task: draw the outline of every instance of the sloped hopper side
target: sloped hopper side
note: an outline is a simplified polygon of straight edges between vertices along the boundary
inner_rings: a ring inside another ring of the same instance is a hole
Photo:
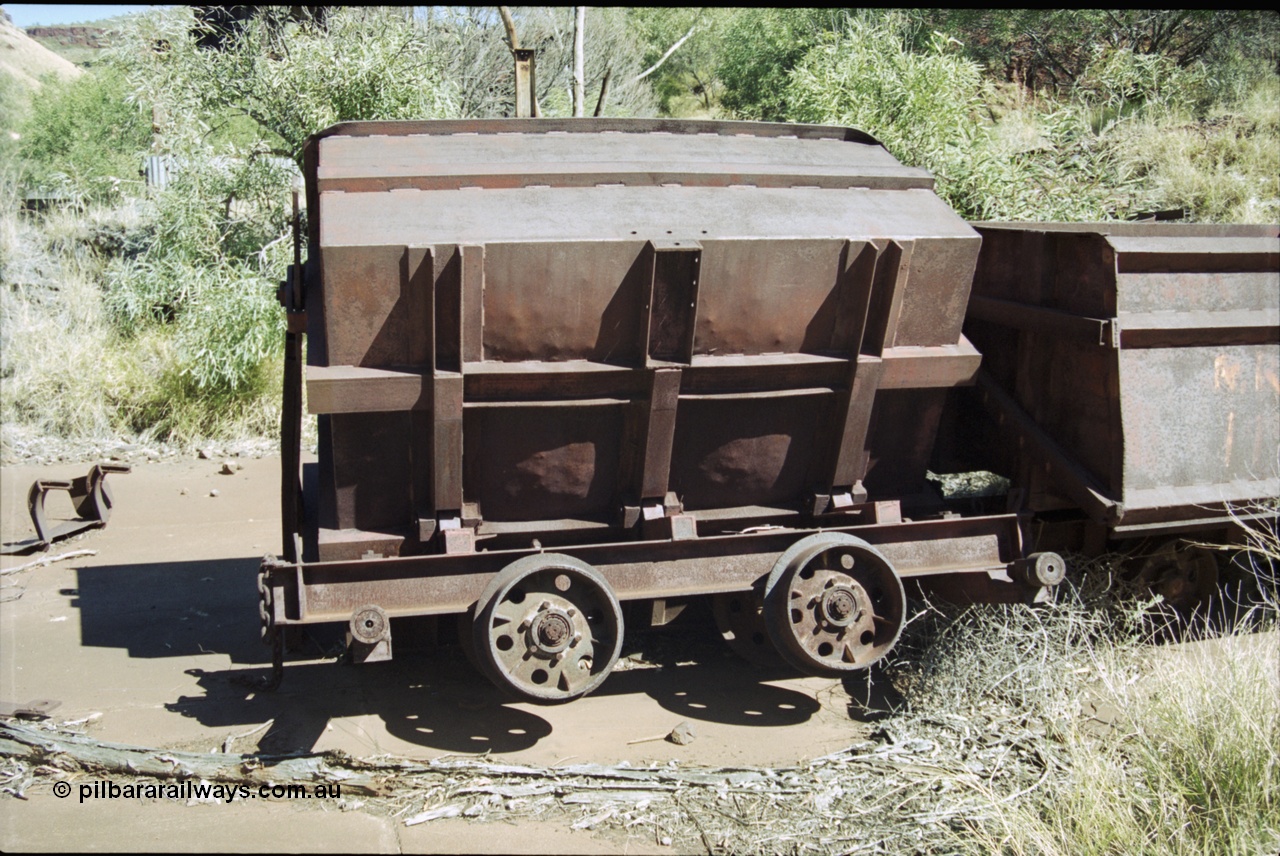
[[[310,233],[308,402],[320,416],[319,559],[347,558],[377,543],[377,552],[419,553],[437,522],[451,516],[520,525],[533,537],[594,525],[626,538],[636,509],[677,499],[691,512],[754,506],[800,510],[834,493],[866,490],[872,498],[900,498],[920,490],[947,388],[971,382],[981,358],[960,333],[979,237],[935,196],[928,174],[901,166],[872,139],[849,129],[743,123],[683,123],[636,120],[422,122],[337,125],[309,142],[306,153]]]
[[[1144,534],[1168,526],[1224,519],[1227,507],[1280,495],[1277,454],[1280,447],[1280,241],[1276,227],[1145,224],[978,224],[984,240],[966,330],[986,356],[984,384],[1036,426],[1042,438],[1024,437],[1038,464],[1023,476],[1036,511],[1066,504],[1079,504],[1118,534]]]

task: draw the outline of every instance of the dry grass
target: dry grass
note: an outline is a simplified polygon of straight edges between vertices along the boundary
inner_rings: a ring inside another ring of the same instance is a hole
[[[1186,207],[1197,222],[1280,223],[1280,79],[1274,75],[1259,82],[1240,103],[1215,109],[1203,120],[1146,120],[1129,127],[1119,144],[1125,160],[1141,175],[1150,192],[1165,207]]]
[[[102,235],[117,236],[137,228],[141,215],[136,207],[64,209],[37,218],[16,214],[16,190],[6,181],[3,211],[0,215],[0,423],[0,454],[11,460],[22,450],[55,443],[102,445],[122,441],[193,446],[210,439],[231,441],[274,436],[278,433],[281,365],[277,359],[259,367],[258,396],[217,396],[198,389],[180,370],[173,329],[158,324],[125,338],[114,329],[104,307]]]

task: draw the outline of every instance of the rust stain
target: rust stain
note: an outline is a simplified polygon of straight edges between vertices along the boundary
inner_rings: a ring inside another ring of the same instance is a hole
[[[1224,466],[1229,469],[1232,457],[1236,413],[1232,411],[1228,413],[1226,434],[1224,444]]]
[[[1280,373],[1273,361],[1268,359],[1268,354],[1259,353],[1256,358],[1255,381],[1255,389],[1260,391],[1264,389],[1264,383],[1280,396]]]
[[[1214,364],[1214,385],[1215,389],[1225,388],[1233,393],[1237,388],[1242,368],[1238,360],[1224,354],[1215,357]]]

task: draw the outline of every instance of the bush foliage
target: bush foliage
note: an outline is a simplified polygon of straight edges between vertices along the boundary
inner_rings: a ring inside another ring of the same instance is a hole
[[[115,69],[105,68],[95,73],[85,74],[69,82],[46,81],[24,125],[19,150],[28,168],[27,182],[42,190],[69,192],[82,197],[109,202],[119,200],[125,187],[137,188],[142,156],[151,146],[151,121],[145,110],[131,100],[126,80]]]
[[[52,258],[36,264],[16,236],[29,234],[5,220],[0,258],[8,283],[24,265],[51,265],[94,286],[74,328],[99,337],[115,374],[101,383],[116,428],[175,437],[265,429],[274,404],[282,322],[272,294],[289,258],[289,194],[305,136],[339,120],[505,115],[511,111],[511,59],[497,13],[482,7],[428,7],[417,19],[401,10],[336,8],[319,17],[270,6],[235,30],[216,31],[188,7],[172,7],[132,19],[93,68],[72,83],[50,85],[29,106],[7,78],[0,80],[0,108],[16,131],[0,143],[5,199],[15,199],[18,176],[30,187],[65,193],[90,206],[82,228],[51,226],[43,240]],[[992,13],[986,11],[673,8],[590,11],[586,33],[587,112],[609,77],[605,115],[644,115],[655,107],[687,115],[850,125],[869,132],[905,163],[932,171],[941,195],[966,218],[1093,220],[1182,207],[1197,221],[1280,221],[1280,25],[1266,15],[1243,12],[1076,11]],[[539,51],[539,95],[545,115],[568,114],[572,40],[571,10],[526,8],[513,11],[521,41]],[[144,191],[138,174],[143,153],[161,154],[170,166],[168,187]],[[49,430],[73,431],[84,422],[67,415],[45,422]],[[39,306],[5,309],[15,319]]]

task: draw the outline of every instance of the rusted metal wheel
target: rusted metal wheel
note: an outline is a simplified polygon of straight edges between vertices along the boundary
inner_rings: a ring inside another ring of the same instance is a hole
[[[775,565],[765,586],[764,617],[770,638],[784,660],[798,670],[813,675],[839,677],[870,666],[885,656],[897,641],[904,621],[905,595],[901,582],[889,561],[869,543],[842,533],[822,533],[804,538],[785,552]]]
[[[770,640],[762,613],[763,607],[760,596],[755,591],[726,593],[712,596],[711,602],[712,610],[718,629],[728,646],[743,659],[758,666],[768,668],[787,667]]]
[[[473,608],[456,615],[456,629],[459,645],[468,663],[479,671],[483,670],[477,657],[474,641],[475,610]]]
[[[1218,563],[1214,552],[1178,539],[1170,539],[1156,546],[1136,561],[1137,579],[1149,587],[1154,594],[1162,595],[1163,603],[1185,617],[1206,608],[1211,597],[1216,593],[1218,584]]]
[[[605,578],[587,564],[564,554],[541,554],[516,561],[495,576],[477,603],[473,640],[480,670],[501,688],[531,702],[552,703],[571,701],[597,688],[609,674],[619,657],[623,633],[623,621],[620,606]]]

